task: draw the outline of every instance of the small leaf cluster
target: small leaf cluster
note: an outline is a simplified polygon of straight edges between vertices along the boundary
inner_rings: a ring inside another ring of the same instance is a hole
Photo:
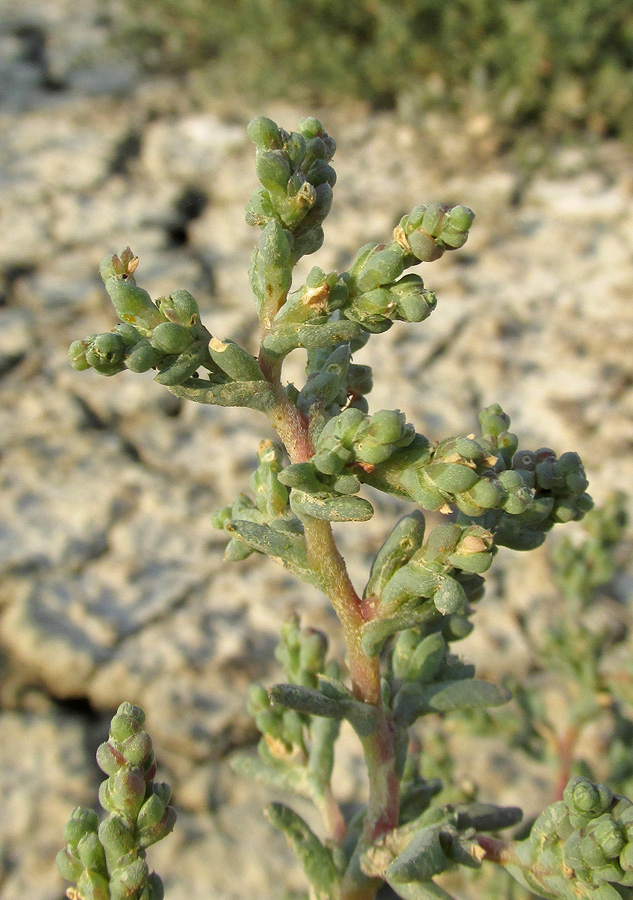
[[[282,667],[286,682],[268,690],[261,685],[252,685],[249,692],[248,707],[261,733],[257,756],[240,752],[232,758],[232,767],[239,773],[256,779],[278,790],[288,791],[310,799],[327,820],[330,814],[332,772],[334,763],[334,747],[343,715],[328,716],[309,702],[283,702],[289,698],[313,698],[326,697],[319,691],[319,685],[327,685],[331,696],[343,691],[348,698],[352,696],[340,682],[340,669],[334,660],[327,661],[328,641],[324,634],[316,629],[299,627],[298,618],[294,617],[285,623],[275,657]],[[265,812],[271,823],[284,832],[296,853],[317,896],[329,900],[339,877],[332,853],[293,810],[280,804],[272,804]],[[354,704],[366,718],[372,713],[352,698],[348,704]]]
[[[198,399],[220,405],[249,406],[259,409],[267,409],[272,399],[263,375],[254,357],[231,340],[222,341],[212,335],[201,322],[198,303],[187,290],[177,290],[153,302],[148,292],[137,284],[134,276],[139,259],[127,248],[118,254],[107,255],[101,262],[100,271],[105,286],[121,323],[110,332],[90,335],[71,344],[69,351],[71,366],[80,371],[91,368],[100,375],[110,376],[126,370],[139,373],[157,369],[155,380],[177,394],[182,385],[194,385],[199,391]],[[207,378],[198,386],[200,368],[206,371]]]
[[[523,815],[517,807],[500,807],[489,803],[469,803],[430,807],[422,812],[414,819],[389,832],[362,855],[361,866],[367,875],[384,879],[403,900],[451,900],[450,895],[432,880],[435,876],[458,867],[478,870],[485,855],[478,839],[482,833],[499,831],[517,824]]]
[[[541,896],[548,898],[576,896],[588,900],[621,900],[621,895],[615,886],[633,887],[633,803],[626,798],[616,795],[605,785],[580,777],[572,777],[566,786],[563,799],[549,806],[536,820],[527,839],[515,844],[516,860],[511,861],[505,866],[522,883]]]
[[[145,717],[142,708],[123,702],[112,720],[108,742],[100,745],[97,752],[97,764],[108,777],[101,785],[98,799],[109,815],[99,824],[97,813],[93,809],[76,808],[65,827],[66,848],[58,852],[56,862],[60,875],[77,885],[77,896],[83,900],[163,900],[163,886],[159,876],[150,872],[145,856],[146,848],[167,836],[173,829],[176,818],[175,810],[169,804],[171,790],[167,784],[154,782],[156,767],[150,736],[143,729]]]
[[[401,518],[376,554],[363,595],[371,603],[373,616],[362,628],[362,645],[369,657],[378,654],[387,638],[399,631],[421,624],[441,620],[455,640],[465,636],[472,629],[466,617],[473,611],[470,605],[483,595],[483,579],[480,575],[490,567],[494,548],[492,535],[477,525],[462,526],[455,523],[439,525],[432,529],[425,542],[425,521],[419,511]]]
[[[159,370],[156,380],[165,385],[178,384],[190,377],[204,364],[214,369],[208,350],[209,334],[201,324],[197,301],[186,291],[176,291],[155,303],[144,289],[137,285],[134,273],[138,265],[138,260],[127,247],[122,253],[106,256],[99,267],[101,275],[121,323],[112,332],[89,336],[72,344],[69,353],[73,367],[79,371],[93,367],[99,374],[113,375],[126,369],[135,372],[144,372],[154,368]]]
[[[302,287],[287,295],[290,282],[284,278],[285,292],[269,278],[262,281],[257,267],[258,280],[254,288],[256,296],[274,296],[278,302],[271,325],[271,333],[264,339],[264,348],[279,357],[300,346],[312,349],[333,344],[335,334],[341,340],[357,340],[363,332],[380,333],[389,329],[396,320],[417,323],[426,320],[437,305],[436,294],[426,288],[419,274],[411,274],[401,277],[406,268],[437,259],[447,250],[457,249],[466,242],[475,213],[463,206],[450,207],[437,203],[427,207],[418,207],[394,229],[392,241],[386,244],[370,243],[359,249],[347,272],[326,274],[320,267],[313,267]],[[290,267],[294,253],[286,253],[280,225],[277,221],[277,231],[270,222],[264,230],[254,260],[272,260],[277,264],[282,257]],[[294,233],[283,232],[291,250],[295,245]],[[270,243],[274,232],[274,244]]]
[[[454,629],[463,638],[465,630],[445,616],[431,628],[403,632],[394,646],[388,681],[384,685],[384,702],[394,709],[394,719],[400,735],[399,773],[405,782],[399,828],[368,852],[362,863],[366,875],[375,876],[376,860],[383,860],[388,847],[391,861],[417,836],[423,832],[423,845],[430,824],[434,834],[441,834],[447,852],[440,869],[427,873],[428,860],[418,861],[419,874],[404,868],[402,858],[386,878],[390,881],[424,881],[465,858],[452,838],[462,831],[459,840],[469,840],[474,828],[495,831],[518,822],[521,811],[480,804],[431,808],[431,800],[443,787],[438,780],[428,781],[412,770],[411,757],[407,756],[408,726],[422,714],[495,705],[507,701],[508,693],[484,682],[473,680],[474,669],[448,652]],[[340,681],[340,669],[332,662],[326,664],[327,641],[324,635],[312,629],[300,628],[296,617],[285,624],[275,658],[282,664],[287,682],[274,685],[268,691],[259,684],[251,688],[248,707],[261,733],[257,757],[238,753],[231,764],[238,771],[277,788],[310,798],[325,815],[333,762],[333,748],[341,719],[347,719],[362,740],[376,731],[377,721],[376,709],[355,699],[351,691]],[[340,880],[349,864],[353,843],[335,852],[322,843],[296,812],[275,803],[265,811],[270,821],[285,834],[299,859],[316,896],[329,900],[336,897]]]

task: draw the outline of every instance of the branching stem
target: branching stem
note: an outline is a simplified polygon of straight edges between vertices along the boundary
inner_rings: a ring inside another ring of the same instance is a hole
[[[350,869],[354,868],[360,853],[378,837],[397,826],[399,810],[399,782],[395,772],[395,732],[391,715],[382,704],[379,657],[367,657],[361,646],[362,628],[366,620],[363,604],[351,581],[344,561],[337,547],[330,522],[306,516],[303,521],[308,560],[313,569],[320,575],[328,596],[342,625],[347,649],[353,691],[357,699],[377,707],[377,730],[362,740],[369,779],[370,794],[363,831]],[[292,463],[309,461],[314,452],[307,419],[288,398],[279,378],[279,368],[267,366],[265,357],[260,356],[260,365],[272,385],[278,401],[270,414],[270,420],[285,446]],[[358,885],[358,878],[346,877],[343,882],[342,900],[374,900],[378,884],[375,879],[367,879],[360,872],[362,884]]]

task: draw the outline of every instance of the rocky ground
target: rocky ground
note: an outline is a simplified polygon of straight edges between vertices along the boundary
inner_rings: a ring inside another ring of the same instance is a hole
[[[259,557],[238,565],[222,563],[224,538],[211,527],[210,512],[230,501],[246,480],[264,424],[255,413],[183,405],[148,377],[123,374],[112,380],[70,369],[66,349],[72,339],[113,327],[113,312],[95,270],[103,254],[129,244],[140,257],[139,280],[155,297],[181,286],[197,294],[209,329],[254,346],[254,325],[246,272],[253,235],[242,216],[254,182],[253,153],[243,128],[251,113],[262,111],[291,127],[304,110],[271,107],[227,113],[226,103],[199,96],[190,83],[144,78],[136,64],[108,45],[108,6],[62,0],[27,5],[6,0],[0,6],[1,143],[0,480],[2,489],[0,629],[0,888],[4,900],[54,900],[63,890],[52,865],[67,815],[77,803],[93,804],[98,776],[93,758],[112,712],[124,698],[144,705],[164,776],[174,784],[180,827],[152,856],[173,900],[235,900],[254,893],[275,900],[302,882],[283,845],[260,818],[266,792],[243,783],[227,769],[231,752],[256,737],[243,705],[248,682],[272,677],[271,652],[281,620],[297,606],[311,624],[334,626],[326,603]],[[425,280],[439,295],[438,311],[422,326],[397,325],[357,357],[376,366],[372,408],[400,406],[421,431],[434,438],[473,430],[478,408],[499,401],[527,445],[582,452],[597,500],[631,485],[633,437],[633,182],[628,151],[616,144],[556,149],[531,176],[511,158],[492,154],[487,120],[474,118],[465,134],[432,115],[418,127],[354,108],[316,111],[338,141],[336,202],[317,261],[323,268],[345,267],[359,244],[387,237],[399,216],[417,203],[437,199],[471,205],[478,217],[466,248],[428,267]],[[480,634],[462,647],[490,677],[526,667],[528,657],[509,612],[550,595],[544,553],[522,559],[503,552],[504,598],[495,582],[479,613]],[[354,579],[362,585],[364,567],[401,507],[379,495],[371,523],[340,529]],[[501,803],[513,798],[532,773],[512,769],[500,789],[485,757],[469,769]],[[364,789],[353,740],[345,737],[339,791],[349,801]]]

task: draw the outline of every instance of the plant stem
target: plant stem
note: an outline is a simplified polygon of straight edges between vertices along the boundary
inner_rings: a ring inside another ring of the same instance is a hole
[[[321,800],[317,805],[322,817],[330,838],[336,845],[341,846],[345,840],[347,833],[347,825],[343,815],[329,785],[324,792]]]
[[[572,723],[567,729],[564,735],[558,739],[558,761],[559,769],[556,786],[555,796],[555,800],[561,800],[566,786],[570,778],[574,759],[574,755],[576,747],[580,734],[580,727]]]
[[[362,627],[366,621],[366,613],[361,599],[355,590],[335,541],[329,522],[306,516],[303,522],[308,561],[322,579],[327,594],[343,627],[354,694],[359,700],[377,707],[377,727],[374,733],[362,739],[369,780],[369,800],[362,834],[350,867],[352,871],[343,881],[341,900],[373,900],[380,883],[363,875],[358,864],[359,856],[376,838],[397,826],[399,811],[399,783],[395,770],[395,731],[391,715],[382,705],[379,657],[367,657],[361,646]],[[269,418],[283,442],[293,463],[304,462],[310,459],[314,452],[307,419],[288,398],[274,371],[263,367],[279,399]]]
[[[477,842],[484,852],[482,859],[501,865],[511,862],[519,864],[519,862],[511,842],[507,842],[502,839],[494,838],[487,834],[477,834],[475,838]]]

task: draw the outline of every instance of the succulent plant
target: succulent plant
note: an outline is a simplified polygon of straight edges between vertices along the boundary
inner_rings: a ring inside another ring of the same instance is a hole
[[[476,714],[507,702],[509,689],[475,678],[475,669],[452,652],[452,645],[473,630],[471,619],[499,545],[524,551],[538,547],[555,524],[581,519],[593,507],[582,463],[577,453],[522,449],[502,408],[492,404],[480,414],[480,432],[433,441],[418,432],[399,409],[368,412],[372,370],[353,361],[355,352],[395,322],[421,323],[436,309],[437,297],[411,269],[465,245],[475,214],[465,206],[420,205],[404,216],[385,243],[364,245],[344,273],[313,268],[302,285],[291,284],[296,261],[320,249],[336,176],[331,163],[337,146],[316,118],[306,117],[290,132],[261,115],[249,123],[259,183],[246,207],[246,220],[260,231],[249,270],[261,330],[257,358],[230,339],[218,339],[202,324],[197,302],[184,290],[154,301],[136,282],[137,259],[129,249],[104,258],[100,272],[121,323],[107,334],[90,336],[70,346],[71,365],[106,375],[154,369],[157,381],[179,397],[207,404],[248,407],[264,414],[279,438],[261,442],[249,490],[216,514],[213,523],[227,535],[226,559],[237,562],[255,553],[266,555],[327,595],[340,620],[347,648],[347,671],[328,657],[328,637],[293,618],[284,628],[276,655],[285,679],[269,689],[254,684],[247,704],[261,735],[257,755],[242,752],[233,759],[237,771],[312,800],[324,819],[321,837],[292,808],[273,802],[265,814],[287,839],[302,864],[313,896],[322,900],[372,900],[385,882],[404,900],[448,897],[434,877],[454,868],[479,869],[486,860],[506,868],[522,884],[546,897],[608,899],[633,882],[631,803],[597,782],[573,776],[561,800],[546,809],[523,840],[505,840],[496,834],[519,823],[521,810],[474,802],[442,803],[438,779],[423,777],[409,729],[427,715]],[[174,826],[167,788],[152,784],[154,764],[140,709],[124,704],[113,720],[110,741],[99,749],[98,762],[109,777],[99,796],[110,816],[98,827],[94,812],[74,812],[58,866],[84,899],[159,897],[159,881],[148,873],[144,849]],[[375,513],[364,486],[412,503],[416,509],[399,520],[375,555],[364,590],[357,593],[335,542],[331,523],[367,521]],[[366,807],[350,819],[338,805],[332,780],[335,745],[343,719],[355,730],[365,755],[370,795]],[[296,348],[306,351],[306,379],[302,388],[282,381],[283,360]],[[427,532],[424,509],[448,517]],[[558,552],[571,560],[574,550],[562,544]]]

